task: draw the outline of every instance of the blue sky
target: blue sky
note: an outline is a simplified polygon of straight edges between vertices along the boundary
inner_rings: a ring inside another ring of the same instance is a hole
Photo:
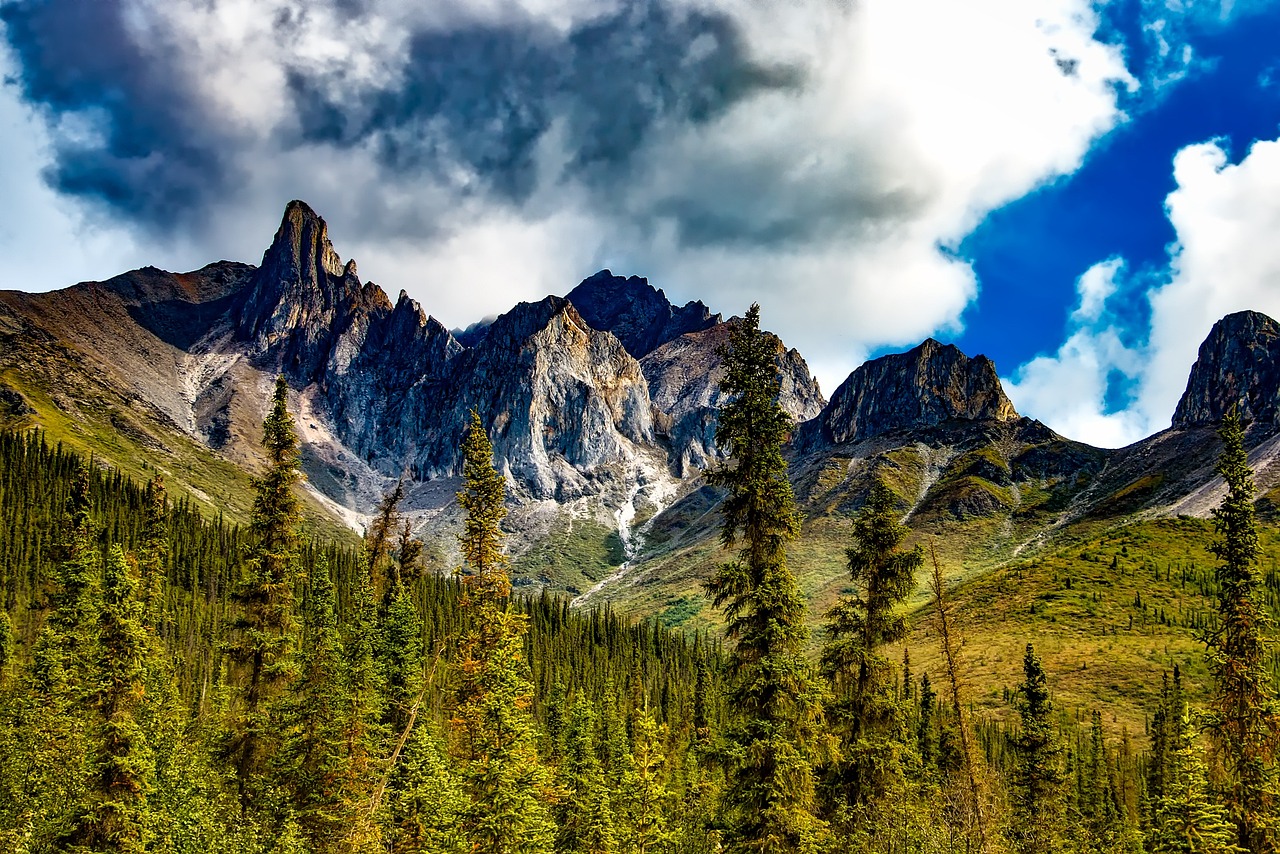
[[[456,327],[548,293],[563,293],[598,268],[647,276],[676,300],[700,299],[729,315],[758,299],[765,322],[805,355],[828,393],[862,360],[934,337],[995,358],[1017,407],[1073,438],[1115,447],[1166,427],[1199,342],[1217,317],[1242,307],[1280,313],[1280,2],[1160,0],[796,0],[782,5],[736,0],[186,0],[0,0],[0,180],[9,202],[0,211],[1,286],[41,291],[145,264],[189,270],[217,258],[258,259],[288,199],[305,198],[327,219],[338,251],[394,295],[402,287],[446,324]]]

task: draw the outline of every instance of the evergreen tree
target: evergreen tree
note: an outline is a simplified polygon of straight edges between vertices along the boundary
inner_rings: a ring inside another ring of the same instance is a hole
[[[327,559],[322,555],[310,565],[297,674],[283,703],[280,716],[281,744],[275,761],[278,776],[290,795],[291,812],[304,838],[314,852],[336,852],[348,850],[351,839],[370,835],[365,822],[365,806],[368,800],[367,777],[353,772],[347,737],[347,713],[352,701],[348,694],[349,683],[344,672],[345,657],[335,611],[335,594]]]
[[[595,713],[585,697],[579,696],[573,704],[568,723],[564,758],[561,768],[561,781],[566,793],[557,810],[559,827],[556,843],[557,854],[612,854],[617,848],[613,813],[610,806],[604,771],[596,752]]]
[[[1183,703],[1173,720],[1169,740],[1165,790],[1156,804],[1154,827],[1150,847],[1151,854],[1237,854],[1244,851],[1235,844],[1236,829],[1229,819],[1225,808],[1212,800],[1208,788],[1205,766],[1196,743],[1197,728],[1188,710]]]
[[[458,678],[451,721],[452,751],[458,760],[469,799],[462,823],[472,850],[504,854],[538,854],[551,851],[555,829],[548,809],[554,787],[536,752],[536,732],[531,714],[533,691],[524,641],[528,626],[527,617],[513,610],[507,598],[510,586],[500,524],[505,512],[505,483],[492,465],[492,446],[474,409],[462,446],[464,487],[457,500],[468,515],[459,541],[465,562],[462,568],[463,602],[470,622],[458,651]]]
[[[730,399],[720,411],[715,441],[731,455],[730,463],[707,472],[708,483],[728,491],[723,503],[722,543],[727,549],[741,543],[737,559],[720,565],[707,587],[717,607],[725,609],[727,635],[732,639],[730,704],[739,717],[728,734],[735,763],[724,800],[728,851],[808,852],[815,849],[826,828],[815,815],[815,791],[812,767],[822,748],[823,713],[821,691],[812,678],[804,653],[807,640],[803,602],[786,561],[786,543],[798,536],[800,523],[781,450],[793,423],[778,401],[780,390],[774,341],[759,331],[759,306],[753,304],[744,319],[734,324],[728,346],[720,352],[726,374],[719,387]]]
[[[94,695],[94,759],[85,801],[69,842],[96,851],[128,853],[146,851],[150,821],[145,799],[154,775],[154,757],[137,718],[145,696],[143,689],[150,644],[143,618],[143,604],[137,596],[137,573],[118,544],[112,546],[105,565]]]
[[[657,854],[671,850],[672,835],[669,827],[670,795],[665,782],[666,757],[663,742],[667,734],[667,726],[659,724],[651,712],[645,710],[637,718],[634,725],[631,769],[622,782],[621,850],[627,854]]]
[[[919,697],[919,715],[917,732],[918,750],[921,764],[926,772],[935,767],[937,760],[937,735],[935,730],[936,696],[927,672],[921,678]]]
[[[416,726],[409,740],[404,753],[393,775],[388,806],[391,828],[389,839],[394,854],[461,854],[475,850],[466,845],[463,819],[469,807],[469,800],[463,784],[445,752],[427,727]]]
[[[388,592],[390,598],[381,616],[378,627],[375,650],[385,704],[383,721],[395,736],[407,727],[423,686],[424,670],[423,630],[420,616],[411,594],[404,584],[397,582]]]
[[[169,551],[168,510],[168,498],[163,479],[159,474],[148,482],[144,495],[145,511],[142,541],[138,550],[138,565],[140,576],[139,597],[142,603],[144,619],[148,627],[154,631],[158,628],[163,610],[165,593],[164,588]]]
[[[899,521],[892,493],[878,480],[853,528],[854,546],[847,551],[849,570],[858,593],[844,597],[828,612],[826,629],[828,638],[821,658],[835,701],[834,706],[842,734],[841,758],[833,781],[839,803],[858,812],[901,786],[904,771],[901,754],[905,743],[904,710],[895,691],[897,681],[891,662],[879,651],[882,646],[904,639],[907,625],[899,609],[915,585],[915,573],[924,563],[920,546],[908,551],[901,549],[909,530]]]
[[[1280,843],[1276,812],[1275,750],[1280,740],[1280,724],[1271,677],[1265,662],[1266,642],[1263,635],[1271,623],[1261,601],[1258,562],[1260,551],[1254,508],[1255,487],[1243,443],[1243,429],[1234,411],[1226,416],[1219,432],[1224,444],[1216,469],[1226,482],[1228,493],[1213,514],[1216,538],[1209,548],[1218,559],[1215,574],[1218,587],[1219,624],[1206,633],[1214,689],[1206,722],[1226,766],[1228,777],[1227,806],[1238,833],[1237,843],[1252,854],[1275,851]]]
[[[1017,758],[1011,789],[1013,812],[1012,836],[1015,847],[1022,854],[1048,854],[1062,850],[1061,835],[1064,829],[1063,777],[1060,748],[1052,719],[1052,706],[1043,667],[1031,644],[1027,644],[1024,660],[1024,682],[1018,687],[1019,699],[1020,729],[1014,742]]]
[[[242,800],[247,807],[251,783],[257,778],[271,752],[274,734],[270,720],[271,705],[290,678],[295,574],[299,545],[298,526],[301,512],[293,488],[299,477],[297,438],[287,404],[288,385],[282,375],[276,381],[271,410],[265,420],[263,446],[267,450],[269,466],[265,474],[253,482],[256,494],[249,531],[252,543],[246,566],[248,577],[235,596],[242,610],[235,624],[236,636],[229,650],[232,659],[244,670],[242,691],[225,750],[234,760]]]

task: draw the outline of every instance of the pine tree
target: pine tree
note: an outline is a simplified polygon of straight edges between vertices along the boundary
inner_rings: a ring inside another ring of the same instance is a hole
[[[274,735],[270,720],[271,705],[290,679],[295,575],[299,544],[299,503],[292,490],[299,477],[297,437],[287,406],[288,385],[282,375],[276,381],[271,411],[265,420],[263,446],[267,450],[269,464],[266,473],[253,481],[256,492],[249,532],[252,543],[246,566],[248,577],[235,596],[242,610],[235,624],[236,636],[228,651],[235,662],[245,671],[242,690],[225,752],[234,759],[242,802],[248,807],[251,783],[257,778],[271,752]]]
[[[130,854],[146,850],[151,828],[146,799],[154,774],[154,757],[137,718],[145,696],[143,689],[151,645],[144,621],[144,605],[137,595],[137,569],[128,562],[120,545],[112,546],[105,565],[94,695],[94,755],[86,799],[69,842],[90,849]]]
[[[1052,706],[1043,667],[1031,644],[1027,644],[1024,660],[1024,681],[1019,687],[1019,710],[1021,725],[1014,742],[1017,758],[1012,783],[1013,828],[1012,833],[1015,848],[1022,854],[1049,854],[1062,849],[1061,835],[1064,828],[1063,777],[1060,748],[1052,719]]]
[[[831,687],[842,735],[841,759],[833,781],[840,802],[859,811],[900,787],[904,772],[900,756],[905,743],[904,711],[894,690],[897,682],[891,662],[878,650],[884,645],[904,639],[907,627],[900,608],[914,587],[916,571],[924,564],[920,546],[908,551],[901,548],[909,530],[899,521],[891,492],[878,480],[853,528],[854,546],[847,551],[849,571],[858,593],[844,597],[828,612],[826,629],[828,638],[822,654],[823,668]]]
[[[157,474],[147,485],[144,497],[145,514],[141,545],[138,551],[138,566],[140,574],[140,584],[139,597],[143,606],[144,620],[149,628],[156,631],[161,621],[165,596],[164,586],[169,555],[168,500],[163,478]]]
[[[448,756],[427,727],[419,726],[414,729],[392,779],[388,809],[391,827],[389,835],[391,850],[397,854],[462,854],[473,850],[466,845],[462,821],[470,805],[463,782],[448,760]]]
[[[347,713],[351,705],[341,634],[337,625],[335,592],[327,559],[322,555],[310,565],[297,674],[282,704],[280,716],[281,745],[275,759],[278,777],[289,793],[291,810],[300,831],[314,852],[339,852],[349,850],[351,839],[369,835],[364,809],[369,797],[367,776],[354,773],[347,741]]]
[[[669,827],[670,795],[665,783],[665,770],[667,762],[663,743],[667,734],[667,726],[659,724],[651,712],[645,709],[635,720],[630,773],[622,781],[621,850],[630,854],[657,854],[670,850],[672,835]]]
[[[727,635],[732,639],[730,704],[739,717],[728,735],[735,762],[724,800],[728,851],[808,852],[816,849],[826,825],[815,816],[814,760],[822,752],[823,700],[804,655],[807,638],[803,602],[786,561],[786,544],[799,534],[800,523],[781,450],[793,423],[778,401],[780,392],[775,343],[759,330],[759,306],[753,304],[742,321],[733,324],[729,345],[720,352],[726,374],[719,387],[731,400],[721,408],[715,441],[730,454],[730,462],[707,472],[708,483],[728,491],[723,503],[722,543],[727,549],[741,543],[737,559],[720,565],[707,587],[717,607],[725,609]]]
[[[1227,806],[1238,833],[1237,843],[1252,854],[1275,851],[1280,844],[1276,812],[1275,750],[1280,738],[1280,718],[1265,659],[1266,645],[1263,634],[1271,624],[1261,600],[1258,562],[1260,551],[1254,508],[1255,487],[1243,443],[1243,429],[1234,411],[1225,417],[1220,432],[1224,445],[1216,469],[1226,482],[1228,493],[1213,514],[1216,538],[1209,548],[1218,559],[1215,574],[1218,587],[1219,624],[1205,635],[1214,687],[1207,723],[1228,772]]]
[[[1208,789],[1205,766],[1196,743],[1197,729],[1193,718],[1185,704],[1181,704],[1172,723],[1168,749],[1165,791],[1156,803],[1150,850],[1153,854],[1236,854],[1243,851],[1235,844],[1236,828],[1229,819],[1225,808],[1213,800]]]
[[[569,717],[564,758],[561,768],[561,782],[567,794],[556,809],[559,828],[556,841],[556,851],[560,854],[612,854],[617,848],[613,813],[610,806],[604,771],[596,752],[595,713],[585,697],[579,696],[574,703]]]
[[[513,610],[506,598],[511,590],[499,523],[505,514],[505,486],[492,464],[492,446],[474,410],[462,445],[464,488],[457,499],[468,515],[459,540],[465,563],[461,569],[464,607],[470,623],[460,644],[456,668],[458,674],[450,725],[453,754],[459,762],[469,800],[462,823],[472,850],[504,854],[539,854],[552,850],[554,829],[549,810],[554,785],[537,755],[536,732],[531,712],[533,690],[524,641],[528,626],[527,617]]]

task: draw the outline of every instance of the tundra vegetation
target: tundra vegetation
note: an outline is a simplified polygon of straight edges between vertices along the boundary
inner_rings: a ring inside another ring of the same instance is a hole
[[[1010,623],[1022,656],[997,713],[970,696],[965,613],[928,550],[911,545],[889,488],[875,485],[853,521],[846,586],[815,638],[787,555],[802,530],[781,449],[793,425],[780,407],[775,355],[752,307],[721,354],[726,366],[717,440],[729,456],[705,475],[722,494],[722,561],[703,591],[724,614],[724,635],[687,634],[604,610],[576,611],[561,598],[513,594],[504,539],[505,489],[485,427],[474,413],[459,441],[465,518],[454,572],[432,571],[401,512],[399,487],[382,502],[359,550],[304,532],[297,498],[298,442],[283,378],[277,385],[262,439],[270,464],[255,481],[251,524],[234,527],[168,497],[160,476],[141,484],[31,434],[0,434],[0,850],[20,852],[433,852],[642,854],[720,852],[1275,852],[1280,841],[1274,620],[1279,582],[1265,567],[1239,419],[1224,419],[1219,469],[1228,491],[1205,536],[1216,567],[1191,579],[1215,606],[1192,617],[1202,648],[1152,686],[1144,731],[1114,730],[1107,707],[1073,713],[1059,705],[1030,623]],[[937,650],[927,671],[903,652],[915,624],[926,626]],[[911,612],[919,578],[931,578],[932,601]]]

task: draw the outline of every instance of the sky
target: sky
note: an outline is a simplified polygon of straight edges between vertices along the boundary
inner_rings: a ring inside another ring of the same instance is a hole
[[[551,293],[563,294],[597,269],[647,277],[677,303],[699,298],[728,317],[758,300],[764,324],[805,356],[827,395],[863,360],[934,338],[992,357],[1018,410],[1075,439],[1116,448],[1167,427],[1199,345],[1218,317],[1247,308],[1280,317],[1280,0],[787,0],[0,0],[0,287],[40,292],[146,265],[186,271],[220,258],[258,262],[289,199],[305,199],[327,220],[336,249],[394,296],[401,288],[453,328]]]

